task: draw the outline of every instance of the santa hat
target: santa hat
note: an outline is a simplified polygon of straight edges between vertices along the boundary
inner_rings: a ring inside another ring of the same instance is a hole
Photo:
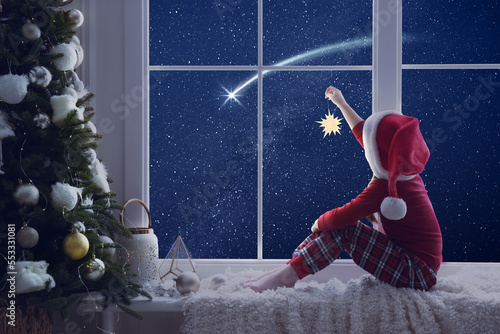
[[[429,152],[419,128],[419,121],[415,118],[403,115],[397,111],[389,110],[381,112],[376,112],[367,118],[363,127],[363,141],[366,158],[374,174],[378,178],[388,180],[388,187],[389,197],[385,198],[381,204],[381,214],[390,220],[398,220],[403,218],[406,214],[407,209],[405,201],[398,197],[396,182],[409,180],[422,172],[429,157]]]

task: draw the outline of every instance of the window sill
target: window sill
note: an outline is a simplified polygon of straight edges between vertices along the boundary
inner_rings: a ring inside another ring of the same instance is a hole
[[[239,260],[231,259],[227,260],[221,259],[199,259],[195,260],[198,271],[202,278],[204,279],[216,274],[224,273],[229,270],[234,273],[249,269],[267,271],[285,264],[287,260]],[[359,267],[351,259],[338,259],[334,264],[319,272],[313,275],[306,277],[303,281],[316,281],[320,283],[325,283],[335,277],[344,283],[368,273]],[[186,296],[178,299],[174,299],[168,296],[157,296],[153,294],[153,301],[141,296],[133,299],[131,307],[136,311],[140,313],[157,312],[182,312],[183,305],[190,296]],[[489,268],[500,268],[500,263],[487,263],[473,262],[469,263],[445,262],[441,267],[438,274],[439,278],[453,275],[464,269],[474,267],[474,270],[485,270]],[[120,308],[110,308],[105,312],[119,312]]]
[[[247,269],[269,271],[284,264],[289,260],[283,259],[262,260],[250,259],[194,259],[198,272],[202,279],[217,274],[224,273],[229,270],[232,272],[239,272]],[[367,272],[360,268],[350,259],[337,259],[334,264],[315,274],[305,278],[306,281],[314,280],[323,283],[334,277],[345,283],[352,279],[359,277]],[[490,268],[500,267],[500,263],[480,262],[443,262],[438,273],[439,278],[455,274],[461,270],[470,267],[474,267],[482,270]],[[158,266],[165,260],[159,259]]]

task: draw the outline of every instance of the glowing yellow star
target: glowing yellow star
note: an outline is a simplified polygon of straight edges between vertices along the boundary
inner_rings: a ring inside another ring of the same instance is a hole
[[[321,124],[321,127],[323,127],[324,137],[322,138],[324,138],[332,133],[335,135],[338,133],[340,134],[340,130],[339,126],[342,119],[335,117],[329,112],[327,116],[326,114],[326,119],[322,119],[321,121],[316,121],[316,122]]]

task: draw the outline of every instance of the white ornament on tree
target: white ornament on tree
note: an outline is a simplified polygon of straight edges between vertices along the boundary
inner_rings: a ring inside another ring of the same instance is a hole
[[[91,195],[87,195],[81,202],[81,206],[88,209],[86,209],[84,210],[90,213],[92,213],[94,212],[92,208],[91,210],[91,206],[93,205],[93,199]]]
[[[79,196],[81,199],[83,189],[71,186],[69,184],[57,182],[57,183],[51,186],[52,190],[51,195],[51,202],[52,206],[56,209],[62,209],[64,208],[69,211],[73,210],[77,203]]]
[[[39,235],[37,231],[33,228],[26,225],[24,225],[18,232],[16,236],[16,240],[17,242],[22,248],[29,249],[33,247],[38,243],[39,239]]]
[[[61,90],[61,95],[69,95],[71,96],[76,100],[74,101],[78,100],[78,93],[71,87],[66,87]]]
[[[102,260],[101,260],[97,258],[94,258],[85,263],[85,268],[84,277],[88,280],[92,281],[96,281],[100,279],[105,273],[105,265]]]
[[[9,104],[17,104],[21,102],[25,98],[27,94],[27,89],[29,82],[29,78],[25,75],[15,75],[8,73],[10,74],[0,75],[0,99]]]
[[[106,176],[102,175],[96,175],[91,179],[91,183],[92,182],[96,185],[105,193],[109,193],[111,190],[108,182]]]
[[[93,135],[97,135],[97,129],[94,123],[90,121],[89,121],[85,123],[85,128],[90,130],[91,131]],[[96,138],[89,138],[88,140],[89,142],[93,142],[96,141]],[[94,160],[91,162],[94,162],[95,158]]]
[[[76,110],[76,115],[75,115],[78,120],[83,121],[84,119],[83,112],[83,108],[78,108],[76,105],[76,100],[73,96],[64,94],[66,95],[56,95],[51,97],[50,100],[53,112],[52,120],[55,125],[59,127],[63,125],[65,119],[72,111]]]
[[[84,84],[79,78],[75,71],[71,71],[71,75],[69,76],[68,81],[69,87],[73,88],[78,94],[79,99],[89,93],[88,92],[85,88]]]
[[[36,24],[29,22],[23,25],[21,29],[22,35],[29,41],[34,41],[38,40],[41,36],[41,32],[39,27]]]
[[[78,60],[77,55],[74,44],[69,44],[63,43],[65,44],[58,44],[50,49],[49,54],[53,55],[59,54],[63,55],[53,60],[53,64],[58,70],[63,71],[67,71],[74,70],[76,64]]]
[[[48,86],[52,79],[52,75],[51,73],[46,67],[42,66],[35,66],[30,72],[28,76],[29,76],[30,83],[36,85],[46,88]]]
[[[38,128],[39,126],[41,129],[45,129],[49,126],[51,121],[49,116],[47,114],[43,113],[38,113],[40,114],[35,115],[33,119],[33,120]]]
[[[84,21],[84,16],[82,12],[76,9],[71,9],[68,13],[68,18],[74,21],[75,21],[75,28],[78,28],[82,26]]]
[[[16,281],[16,294],[28,293],[42,290],[46,288],[46,284],[48,283],[48,289],[51,289],[55,287],[55,282],[53,278],[50,274],[47,274],[48,265],[46,261],[18,261],[15,263]]]
[[[39,191],[34,185],[30,184],[21,184],[14,190],[13,197],[20,206],[36,206],[39,200]]]
[[[102,235],[98,237],[103,245],[104,246],[102,247],[101,247],[96,250],[96,254],[101,257],[103,257],[103,255],[107,255],[111,258],[114,256],[116,249],[112,247],[103,247],[107,244],[113,244],[114,242],[111,238],[105,235]]]
[[[104,193],[108,193],[111,191],[110,188],[107,178],[108,173],[103,163],[96,159],[91,166],[91,170],[93,175],[94,175],[90,182],[92,182],[100,188]]]
[[[75,50],[77,57],[77,61],[75,65],[75,68],[77,68],[82,64],[84,57],[84,51],[81,45],[79,38],[75,35],[76,36],[73,36],[70,42],[75,48]]]
[[[4,173],[1,169],[3,165],[2,146],[2,141],[3,139],[8,137],[15,136],[15,134],[13,130],[11,125],[8,122],[8,116],[5,112],[0,110],[0,176],[1,175],[5,174]]]
[[[97,154],[95,150],[90,148],[88,149],[87,149],[83,155],[89,160],[92,165],[96,160],[97,158]]]
[[[78,232],[83,233],[85,233],[86,229],[85,225],[81,222],[79,221],[73,224],[73,229]]]

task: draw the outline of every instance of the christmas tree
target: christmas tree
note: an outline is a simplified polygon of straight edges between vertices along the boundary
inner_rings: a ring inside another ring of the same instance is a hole
[[[88,292],[99,291],[104,298],[104,305],[116,304],[130,313],[137,314],[128,308],[130,298],[142,294],[152,298],[138,285],[130,281],[129,269],[115,260],[114,250],[120,245],[112,241],[122,237],[131,237],[130,232],[118,221],[113,212],[120,209],[110,189],[106,169],[96,152],[100,136],[91,120],[94,111],[89,105],[92,95],[85,87],[75,71],[83,60],[83,50],[74,30],[81,26],[84,19],[82,13],[75,9],[66,9],[71,0],[0,0],[0,233],[6,237],[1,239],[1,252],[6,260],[1,259],[2,285],[6,286],[0,297],[8,306],[14,301],[16,307],[36,307],[50,313],[58,311],[67,318],[69,308]],[[15,299],[9,284],[15,274]]]

